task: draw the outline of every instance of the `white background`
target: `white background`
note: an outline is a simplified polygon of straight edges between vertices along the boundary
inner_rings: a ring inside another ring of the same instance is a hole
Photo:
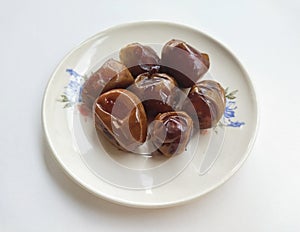
[[[299,107],[300,93],[300,1],[290,1],[173,1],[169,4],[158,1],[57,1],[8,1],[0,0],[0,111],[1,115],[0,128],[0,232],[26,231],[158,231],[250,231],[300,231],[300,112]],[[250,157],[238,172],[225,184],[209,194],[183,206],[156,210],[135,209],[113,204],[98,198],[85,191],[66,176],[60,167],[53,159],[46,145],[41,122],[41,106],[43,94],[50,75],[65,54],[85,39],[98,32],[117,24],[143,20],[160,20],[179,23],[194,27],[210,35],[228,47],[240,60],[245,67],[254,83],[258,94],[260,109],[260,126],[258,136]]]

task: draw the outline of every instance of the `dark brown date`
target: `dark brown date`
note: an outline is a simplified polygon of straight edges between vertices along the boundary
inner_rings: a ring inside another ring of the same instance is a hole
[[[127,68],[121,63],[113,59],[109,59],[93,74],[91,76],[85,83],[82,90],[82,101],[85,106],[90,110],[92,110],[93,103],[100,94],[112,89],[119,88],[125,88],[132,84],[134,80],[131,74]]]
[[[218,82],[210,80],[205,80],[198,83],[192,87],[188,95],[188,98],[183,105],[183,111],[187,112],[199,125],[200,129],[207,129],[215,126],[218,122],[224,113],[225,108],[226,104],[225,92],[222,86]]]
[[[150,121],[154,119],[158,113],[162,113],[170,111],[174,111],[180,100],[180,92],[178,88],[175,80],[167,74],[157,73],[152,74],[148,73],[143,73],[136,78],[134,83],[129,89],[138,96],[143,103],[147,116]]]
[[[158,115],[153,122],[151,130],[150,138],[152,142],[162,154],[168,157],[175,155],[180,154],[184,151],[190,139],[191,133],[192,133],[193,123],[192,119],[185,112],[177,111],[179,112],[172,111],[174,112],[168,112]]]
[[[94,108],[95,124],[97,131],[103,133],[106,137],[111,142],[122,150],[133,151],[140,145],[145,142],[147,131],[147,118],[142,104],[138,97],[130,91],[123,89],[114,89],[100,95],[95,102]]]
[[[164,72],[174,77],[180,87],[186,88],[191,87],[206,73],[209,68],[210,64],[208,55],[200,52],[194,48],[183,41],[173,39],[165,44],[162,50],[161,65],[161,72]]]
[[[136,77],[140,74],[146,72],[154,72],[158,71],[160,59],[156,53],[151,47],[142,45],[138,43],[132,43],[121,49],[119,55],[120,60],[126,65],[134,77]]]

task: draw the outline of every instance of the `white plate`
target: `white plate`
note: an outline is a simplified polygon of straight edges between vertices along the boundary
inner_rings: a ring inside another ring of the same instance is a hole
[[[219,186],[231,177],[241,166],[247,157],[253,144],[257,128],[257,104],[254,90],[248,75],[237,59],[222,45],[210,37],[194,29],[185,26],[168,23],[156,22],[143,22],[118,26],[97,34],[81,44],[67,55],[59,65],[53,74],[46,89],[43,104],[43,123],[46,136],[55,157],[66,172],[78,183],[89,191],[100,197],[117,203],[135,207],[147,207],[151,208],[164,207],[181,204],[205,194]],[[209,72],[204,78],[214,78],[225,87],[229,87],[229,91],[238,90],[235,99],[228,100],[225,114],[221,121],[224,126],[209,130],[205,133],[194,137],[185,153],[170,159],[157,159],[131,154],[124,154],[110,145],[103,138],[100,143],[94,131],[92,119],[84,116],[79,110],[80,90],[85,77],[89,75],[99,67],[107,58],[112,57],[118,58],[118,50],[128,44],[134,42],[150,45],[159,52],[163,44],[173,38],[181,39],[198,49],[209,54],[211,63]]]

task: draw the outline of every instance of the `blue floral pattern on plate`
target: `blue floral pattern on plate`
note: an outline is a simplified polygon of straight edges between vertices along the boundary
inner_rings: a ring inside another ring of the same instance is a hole
[[[223,126],[230,127],[234,127],[236,128],[245,125],[245,122],[237,121],[235,120],[236,114],[236,109],[238,108],[236,104],[236,101],[234,101],[236,98],[236,96],[235,96],[238,91],[239,90],[235,90],[230,92],[228,86],[225,90],[226,104],[224,114],[222,118],[217,125],[217,127],[225,127]]]
[[[240,126],[245,125],[245,122],[236,121],[232,120],[235,118],[235,110],[237,109],[236,102],[231,100],[228,100],[227,98],[225,110],[221,123],[222,123],[222,126],[233,127],[242,127]]]
[[[58,100],[59,101],[63,103],[65,103],[64,106],[64,108],[72,107],[77,104],[80,103],[81,103],[82,99],[81,97],[82,89],[83,85],[87,78],[84,76],[79,74],[75,71],[72,69],[66,69],[66,71],[70,76],[69,82],[68,82],[67,86],[64,87],[64,91],[63,93]]]
[[[87,79],[86,76],[78,74],[75,70],[71,69],[66,69],[66,72],[70,75],[70,79],[68,83],[64,88],[64,92],[63,93],[58,100],[59,101],[63,103],[64,103],[64,108],[73,107],[73,106],[82,102],[81,94],[82,92],[82,88],[84,83]],[[235,95],[238,91],[239,90],[235,90],[231,92],[230,93],[228,88],[225,89],[226,97],[226,104],[225,111],[223,117],[218,124],[217,127],[232,127],[237,128],[242,126],[246,124],[243,122],[235,120],[236,114],[236,108],[237,110],[236,101],[233,100],[237,97]]]

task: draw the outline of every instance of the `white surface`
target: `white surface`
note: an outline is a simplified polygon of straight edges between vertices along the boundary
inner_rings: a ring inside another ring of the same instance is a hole
[[[47,2],[31,1],[0,1],[0,55],[1,73],[0,98],[1,105],[0,148],[0,231],[155,231],[159,230],[184,231],[300,231],[300,198],[300,167],[299,131],[300,127],[299,92],[300,14],[300,3],[296,1],[250,1],[246,3],[239,1],[227,1],[223,3],[214,1],[184,1],[180,4],[159,4],[155,1],[143,4],[139,1],[128,1],[121,3],[91,1],[71,2],[51,1]],[[171,21],[189,25],[205,32],[225,44],[241,61],[249,73],[255,85],[260,102],[260,129],[257,140],[251,155],[238,173],[225,184],[213,192],[191,203],[179,207],[156,210],[133,209],[112,204],[97,198],[79,187],[64,174],[62,170],[53,160],[44,139],[41,123],[41,100],[48,80],[55,67],[66,53],[84,39],[113,25],[126,22],[151,19]]]

